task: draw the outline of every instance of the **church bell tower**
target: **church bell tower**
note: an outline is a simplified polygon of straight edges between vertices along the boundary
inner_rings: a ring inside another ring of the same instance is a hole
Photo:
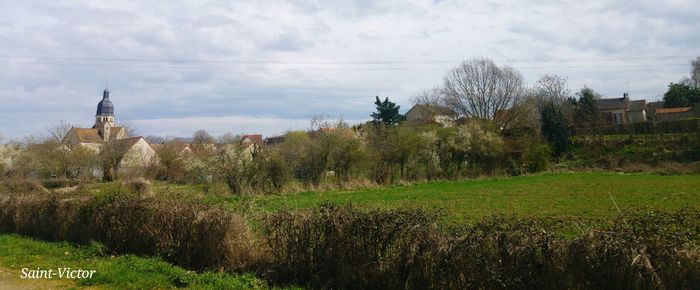
[[[103,93],[103,99],[99,102],[97,106],[96,117],[95,125],[92,127],[97,129],[105,142],[109,141],[110,136],[111,132],[111,128],[115,126],[114,122],[115,120],[114,111],[114,107],[113,103],[109,100],[109,92],[106,88]]]

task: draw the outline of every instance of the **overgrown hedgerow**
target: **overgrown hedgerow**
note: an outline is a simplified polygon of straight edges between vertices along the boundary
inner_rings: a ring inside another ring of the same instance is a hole
[[[103,243],[111,252],[161,256],[167,261],[193,269],[217,268],[223,267],[232,271],[249,267],[255,260],[256,251],[253,245],[253,238],[245,218],[221,208],[183,200],[174,201],[163,198],[144,198],[131,194],[110,195],[99,197],[65,197],[55,194],[14,194],[12,195],[0,195],[0,232],[11,232],[52,241],[63,240],[83,244],[95,241]]]
[[[700,212],[693,210],[665,213],[628,214],[614,220],[612,227],[585,231],[572,239],[549,231],[549,220],[496,216],[476,223],[447,229],[440,226],[438,214],[419,210],[363,210],[348,206],[324,205],[311,209],[285,210],[262,217],[261,232],[252,232],[244,217],[236,213],[183,198],[140,197],[135,194],[69,195],[40,193],[0,194],[0,232],[10,232],[48,240],[64,240],[82,244],[100,242],[111,252],[163,257],[167,261],[192,269],[224,269],[230,271],[253,271],[275,283],[300,285],[315,288],[409,289],[692,289],[700,284]]]
[[[638,216],[628,220],[620,219],[615,227],[602,231],[592,231],[572,239],[546,232],[540,220],[497,217],[447,233],[437,227],[435,216],[421,212],[402,210],[380,211],[364,211],[348,207],[325,205],[315,209],[274,214],[266,219],[268,231],[266,236],[271,254],[269,265],[272,271],[269,278],[279,282],[307,285],[313,288],[407,289],[691,289],[700,283],[700,252],[697,247],[700,215],[696,212]]]

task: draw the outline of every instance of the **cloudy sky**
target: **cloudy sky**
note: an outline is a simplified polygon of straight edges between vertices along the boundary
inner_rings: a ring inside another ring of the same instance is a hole
[[[200,127],[215,135],[226,132],[276,134],[291,129],[308,127],[309,116],[324,114],[356,121],[367,119],[373,108],[373,96],[389,97],[408,110],[411,95],[439,84],[447,71],[465,59],[484,56],[519,69],[531,85],[544,73],[567,76],[572,92],[586,85],[606,96],[619,96],[628,89],[632,97],[653,100],[663,93],[668,83],[689,75],[689,59],[700,54],[700,11],[692,0],[643,1],[540,1],[400,1],[344,0],[310,1],[165,1],[87,0],[81,1],[2,0],[0,8],[0,134],[12,138],[41,133],[60,120],[87,127],[93,124],[96,105],[107,82],[118,119],[136,126],[140,134],[189,136]]]

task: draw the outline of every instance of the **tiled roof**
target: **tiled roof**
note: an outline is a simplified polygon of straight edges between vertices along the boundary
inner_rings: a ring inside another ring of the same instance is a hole
[[[644,100],[635,100],[633,101],[629,101],[628,106],[628,111],[641,111],[645,109],[646,107],[646,101]]]
[[[77,128],[73,128],[73,130],[79,142],[84,143],[103,143],[103,140],[99,133],[98,129]]]
[[[681,113],[688,112],[692,110],[692,107],[682,107],[678,108],[657,108],[656,110],[656,114],[662,114],[677,113]]]
[[[263,138],[261,134],[252,134],[248,135],[243,135],[241,139],[243,143],[247,139],[254,144],[258,145],[262,145],[263,143]]]
[[[598,108],[601,110],[614,110],[625,109],[626,107],[627,101],[628,99],[624,97],[620,98],[597,99]]]
[[[139,136],[137,137],[133,137],[121,139],[114,141],[118,144],[122,144],[128,146],[126,147],[130,147],[136,144],[139,140],[143,139],[143,137]]]

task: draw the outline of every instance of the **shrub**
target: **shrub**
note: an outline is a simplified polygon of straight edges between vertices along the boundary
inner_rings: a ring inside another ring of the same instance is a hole
[[[615,221],[613,228],[603,231],[592,230],[576,238],[567,238],[553,234],[546,230],[548,222],[543,220],[496,216],[471,225],[448,231],[435,226],[436,216],[421,211],[399,210],[381,211],[377,210],[363,211],[350,206],[342,207],[324,205],[316,209],[293,212],[286,211],[266,217],[266,238],[271,253],[269,278],[279,282],[307,285],[313,288],[446,289],[650,289],[690,289],[700,281],[700,253],[696,245],[700,237],[700,215],[697,211],[672,213],[651,213],[639,216],[628,215]]]
[[[551,150],[549,146],[542,144],[536,144],[527,150],[524,155],[524,161],[528,169],[528,171],[532,173],[547,170],[551,156]]]
[[[0,232],[12,232],[48,240],[64,240],[84,244],[94,241],[103,243],[111,252],[161,256],[167,261],[193,269],[224,268],[231,270],[238,270],[252,265],[257,254],[249,228],[244,218],[218,207],[211,207],[192,200],[176,200],[166,197],[145,198],[127,194],[107,194],[99,197],[63,198],[56,194],[17,194],[0,196]]]
[[[124,186],[133,192],[140,196],[148,196],[152,194],[151,185],[150,181],[142,177],[136,177],[123,181]]]

